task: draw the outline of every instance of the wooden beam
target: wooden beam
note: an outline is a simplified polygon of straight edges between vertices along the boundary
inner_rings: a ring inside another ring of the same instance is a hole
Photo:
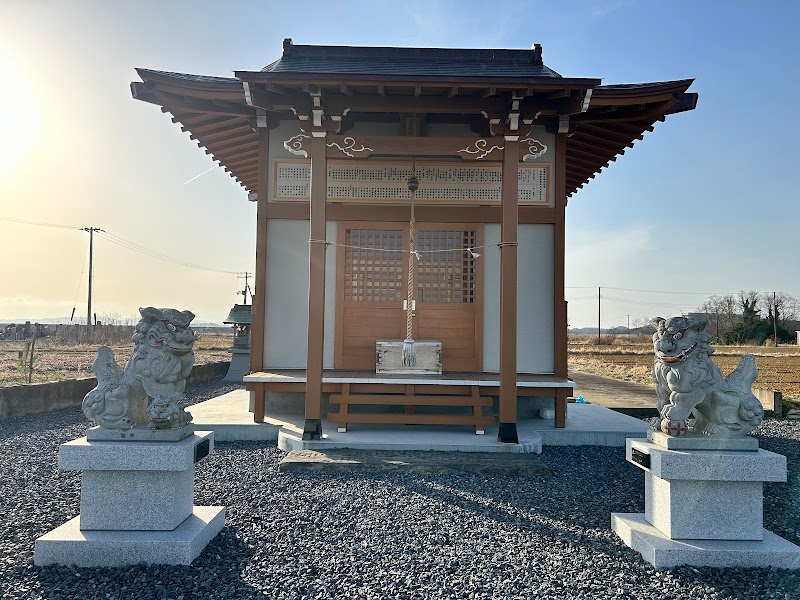
[[[325,108],[335,114],[339,114],[347,108],[354,112],[371,112],[426,113],[430,112],[441,113],[479,113],[483,111],[502,111],[506,109],[505,100],[499,97],[482,99],[468,96],[460,96],[449,98],[442,96],[386,96],[381,98],[365,96],[351,96],[335,95],[325,97]]]
[[[249,149],[256,153],[258,152],[258,134],[251,131],[250,133],[233,139],[222,141],[216,141],[211,144],[214,152],[224,151],[229,149],[244,150]],[[206,146],[202,142],[198,141],[198,145],[204,147]]]
[[[603,154],[623,152],[625,147],[618,144],[598,142],[585,136],[574,136],[569,138],[568,139],[568,147],[574,147]]]
[[[242,124],[240,127],[225,129],[219,131],[215,133],[205,133],[197,135],[193,134],[190,135],[190,139],[203,141],[203,143],[210,142],[217,140],[227,141],[255,135],[253,131],[247,124]]]
[[[206,153],[216,156],[223,160],[233,160],[245,157],[257,157],[258,153],[258,144],[256,143],[239,144],[231,145],[225,148],[214,147],[216,151],[205,149]]]
[[[627,138],[615,138],[599,135],[594,131],[589,130],[587,125],[581,125],[576,131],[573,136],[569,138],[570,142],[577,141],[584,143],[590,143],[598,147],[608,148],[610,150],[615,150],[626,147],[633,147],[634,141]]]
[[[577,144],[570,142],[570,143],[567,149],[567,156],[587,159],[591,161],[600,161],[607,162],[616,160],[616,155],[608,156],[608,153],[598,154],[598,152],[594,151],[590,148],[588,149],[582,148]]]
[[[188,96],[183,96],[167,93],[156,89],[153,93],[163,104],[167,108],[171,111],[175,108],[195,112],[199,111],[223,115],[240,116],[250,116],[254,115],[254,110],[243,105],[228,103],[216,103],[212,101]]]
[[[425,223],[501,223],[501,206],[460,207],[444,206],[416,206],[415,211],[416,222]],[[354,205],[334,203],[329,203],[326,208],[327,218],[332,221],[371,221],[407,223],[409,214],[407,206]],[[309,220],[309,207],[307,203],[293,202],[270,202],[267,208],[268,219]],[[555,224],[555,209],[550,207],[528,206],[519,206],[519,224]]]
[[[595,133],[603,139],[609,139],[616,140],[623,143],[629,143],[633,139],[643,140],[644,138],[640,131],[636,134],[628,135],[619,131],[610,130],[607,125],[597,124],[591,124],[581,123],[578,128],[578,132],[588,131],[592,133]]]
[[[476,160],[483,154],[474,146],[479,136],[469,137],[454,137],[450,138],[407,136],[359,136],[355,138],[351,136],[330,135],[327,142],[332,145],[327,149],[327,156],[334,159],[365,158],[375,155],[394,156],[439,157],[458,157],[464,160]],[[499,137],[486,137],[486,149],[496,148],[483,157],[484,161],[501,161],[503,153],[501,149],[504,144],[503,139]],[[341,148],[347,148],[350,144],[345,141],[348,137],[355,140],[355,147],[359,148],[363,146],[365,150],[360,152],[351,147],[348,151],[354,156],[347,156]],[[467,149],[473,150],[471,154]]]
[[[309,261],[309,274],[306,385],[305,402],[305,420],[303,439],[321,439],[321,411],[324,344],[325,283],[326,229],[327,177],[326,137],[318,135],[311,138],[310,224]]]
[[[227,116],[219,116],[212,118],[206,118],[205,120],[198,122],[189,122],[189,120],[179,120],[182,124],[181,131],[193,133],[197,133],[206,130],[218,130],[220,125],[230,125],[241,122],[238,118]]]
[[[506,138],[502,170],[500,273],[500,318],[499,421],[498,440],[505,443],[518,443],[516,426],[517,416],[517,390],[516,386],[517,364],[517,311],[518,221],[518,195],[519,141]]]
[[[273,83],[265,83],[265,90],[272,93],[281,94],[293,93],[292,91],[280,86]]]
[[[258,134],[259,149],[258,154],[259,162],[257,184],[257,221],[256,244],[255,283],[255,292],[253,296],[251,332],[250,371],[257,372],[264,369],[264,342],[266,334],[265,312],[267,273],[267,231],[268,179],[270,166],[269,155],[269,129],[260,127]],[[264,418],[265,388],[255,392],[254,405],[254,422],[263,422]]]

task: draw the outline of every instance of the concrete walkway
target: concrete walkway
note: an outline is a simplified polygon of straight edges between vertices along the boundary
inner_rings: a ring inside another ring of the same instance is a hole
[[[655,410],[657,399],[655,388],[641,384],[613,379],[597,375],[575,371],[570,371],[569,376],[576,384],[575,397],[581,394],[586,402],[614,409],[651,409]]]
[[[380,425],[352,424],[346,432],[338,432],[334,424],[323,421],[324,438],[317,441],[302,441],[303,416],[299,414],[267,414],[264,423],[254,423],[249,408],[249,393],[244,390],[237,390],[189,407],[195,431],[214,430],[216,441],[256,440],[275,441],[282,450],[319,450],[342,449],[455,451],[493,453],[540,453],[543,445],[599,445],[624,447],[626,437],[645,437],[648,426],[642,421],[608,409],[597,404],[568,404],[566,429],[555,429],[551,419],[520,419],[517,425],[520,444],[503,444],[497,441],[497,425],[487,426],[485,435],[475,435],[468,426]]]

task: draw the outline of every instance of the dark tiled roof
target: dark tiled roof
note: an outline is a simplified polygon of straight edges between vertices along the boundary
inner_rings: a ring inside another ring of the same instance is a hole
[[[660,88],[669,88],[677,86],[683,86],[688,87],[693,81],[693,79],[685,79],[683,80],[666,81],[626,84],[616,84],[602,85],[595,88],[595,92],[601,92],[606,91],[610,92],[623,91],[651,91]]]
[[[199,83],[240,83],[239,79],[233,78],[212,76],[198,75],[182,73],[144,69],[140,68],[136,71],[144,79],[146,75],[160,76],[183,81]]]
[[[263,68],[261,72],[276,73],[420,76],[470,77],[504,78],[508,77],[531,78],[560,78],[560,75],[542,63],[540,45],[530,50],[369,47],[296,45],[285,39],[283,57]]]

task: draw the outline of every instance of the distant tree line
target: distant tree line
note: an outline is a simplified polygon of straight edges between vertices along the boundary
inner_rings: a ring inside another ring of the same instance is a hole
[[[738,345],[745,344],[763,345],[768,339],[776,343],[794,343],[798,315],[800,311],[800,300],[782,292],[760,294],[754,291],[740,291],[738,295],[730,294],[718,296],[712,296],[701,305],[698,310],[709,318],[707,329],[718,343]]]

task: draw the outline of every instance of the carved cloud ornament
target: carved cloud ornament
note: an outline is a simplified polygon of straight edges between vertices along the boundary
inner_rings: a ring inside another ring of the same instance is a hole
[[[293,155],[301,156],[308,159],[308,152],[302,148],[305,140],[310,139],[309,135],[301,133],[283,142],[284,148]]]
[[[330,148],[335,147],[348,157],[355,157],[356,154],[368,153],[374,151],[372,148],[366,147],[362,144],[356,147],[356,140],[352,137],[348,136],[343,139],[343,146],[334,141],[325,145]]]
[[[478,139],[472,146],[468,146],[457,151],[460,153],[465,153],[471,156],[478,155],[474,157],[477,160],[482,159],[493,152],[495,150],[503,150],[504,146],[493,145],[489,147],[489,142],[484,139]]]
[[[535,139],[526,137],[519,141],[528,145],[527,152],[523,155],[522,160],[524,162],[530,162],[544,155],[547,150],[547,146]]]

